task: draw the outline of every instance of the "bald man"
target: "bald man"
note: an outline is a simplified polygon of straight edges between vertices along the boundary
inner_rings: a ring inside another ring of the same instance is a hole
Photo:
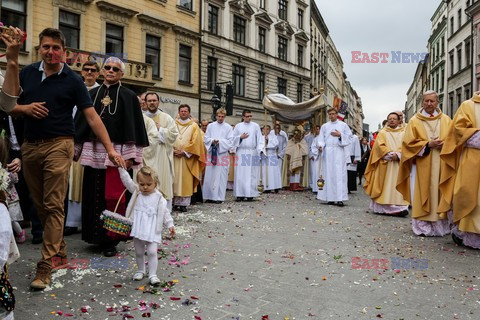
[[[394,113],[396,113],[399,117],[400,118],[398,126],[399,127],[405,128],[406,126],[406,124],[404,122],[404,115],[402,111],[398,110],[399,111],[394,111]]]

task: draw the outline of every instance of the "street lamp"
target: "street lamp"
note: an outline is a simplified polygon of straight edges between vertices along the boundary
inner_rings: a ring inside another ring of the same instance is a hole
[[[212,118],[212,121],[216,121],[216,114],[217,110],[221,107],[221,102],[220,98],[216,95],[213,95],[212,99],[211,97],[212,110],[213,110],[211,118]]]

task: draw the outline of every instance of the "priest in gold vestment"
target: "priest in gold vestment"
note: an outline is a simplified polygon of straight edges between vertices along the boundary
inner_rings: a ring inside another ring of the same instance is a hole
[[[437,108],[438,102],[438,94],[434,91],[428,91],[423,94],[422,107],[408,123],[402,144],[402,155],[396,188],[403,196],[404,200],[412,204],[412,230],[416,235],[425,236],[443,236],[450,233],[450,226],[447,216],[447,211],[438,209],[439,199],[439,186],[441,162],[440,157],[440,152],[447,135],[448,129],[451,119]]]
[[[403,217],[408,215],[408,203],[404,200],[402,195],[396,190],[396,184],[401,156],[401,149],[405,128],[400,125],[400,116],[395,112],[391,112],[387,118],[387,125],[378,134],[374,145],[371,152],[365,172],[365,191],[371,198],[370,209],[375,213]]]
[[[201,174],[206,164],[206,154],[203,139],[203,133],[200,128],[190,117],[190,105],[183,104],[178,107],[179,117],[175,121],[178,132],[178,136],[174,144],[174,176],[173,191],[174,197],[173,204],[174,208],[183,212],[187,212],[187,207],[190,205],[191,197],[196,190],[199,183]]]
[[[306,162],[308,154],[308,145],[303,136],[303,126],[297,126],[294,131],[293,137],[287,142],[287,146],[285,152],[287,160],[287,168],[289,177],[290,187],[290,191],[303,191],[304,189],[301,185],[301,177],[305,177],[308,178],[305,170]]]
[[[480,249],[480,168],[479,164],[480,154],[480,92],[476,92],[472,98],[462,103],[457,112],[450,126],[448,136],[442,149],[441,156],[443,163],[440,185],[441,198],[440,207],[444,210],[453,209],[453,219],[452,237],[455,242],[473,248]]]

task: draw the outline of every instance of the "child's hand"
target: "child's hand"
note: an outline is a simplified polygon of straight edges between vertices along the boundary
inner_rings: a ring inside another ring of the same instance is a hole
[[[175,229],[174,227],[170,227],[169,229],[170,233],[170,235],[173,239],[175,237],[176,233]]]

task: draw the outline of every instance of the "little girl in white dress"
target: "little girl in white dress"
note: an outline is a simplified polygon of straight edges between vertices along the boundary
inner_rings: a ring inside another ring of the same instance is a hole
[[[145,246],[147,251],[148,261],[149,281],[151,285],[157,285],[161,282],[157,276],[158,257],[157,256],[157,245],[163,241],[161,235],[164,224],[169,229],[172,236],[176,235],[172,218],[165,199],[162,195],[156,188],[158,181],[156,173],[149,167],[145,166],[139,170],[136,177],[138,184],[135,184],[125,169],[118,167],[122,182],[132,196],[127,208],[126,212],[132,212],[131,217],[133,221],[132,229],[130,234],[133,238],[138,269],[132,279],[139,281],[143,279],[145,275]]]

